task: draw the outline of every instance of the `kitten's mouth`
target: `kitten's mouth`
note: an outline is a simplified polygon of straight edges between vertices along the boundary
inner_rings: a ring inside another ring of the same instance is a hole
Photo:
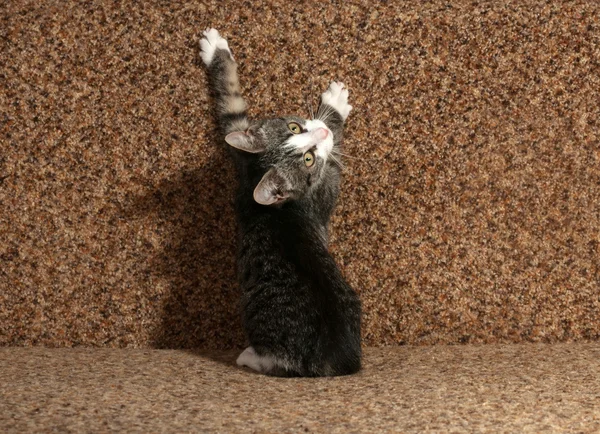
[[[317,132],[318,136],[316,148],[317,148],[317,153],[322,159],[326,160],[330,153],[333,147],[333,136],[330,130],[326,128],[320,128],[314,131]]]

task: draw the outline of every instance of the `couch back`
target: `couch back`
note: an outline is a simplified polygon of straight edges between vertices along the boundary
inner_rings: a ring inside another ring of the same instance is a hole
[[[236,1],[182,2],[9,2],[0,13],[0,345],[190,347],[223,348],[243,345],[234,268],[236,226],[232,206],[236,177],[216,127],[206,76],[198,52],[199,35],[206,27],[216,27],[229,39],[238,67],[252,117],[297,113],[305,116],[332,79],[345,81],[354,107],[347,124],[343,188],[331,226],[331,251],[363,302],[365,345],[521,342],[596,339],[600,334],[600,120],[600,6],[594,2],[520,2],[389,2],[290,3],[258,1],[243,5]]]

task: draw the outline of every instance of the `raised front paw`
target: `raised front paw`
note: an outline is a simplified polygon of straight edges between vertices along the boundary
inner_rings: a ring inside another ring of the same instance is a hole
[[[203,33],[204,37],[200,40],[201,52],[200,54],[205,64],[208,66],[210,65],[214,57],[214,55],[217,49],[222,49],[227,51],[233,60],[233,58],[227,42],[224,38],[222,38],[217,30],[213,28],[204,31]]]
[[[348,104],[348,90],[344,88],[344,84],[340,82],[333,81],[330,85],[328,89],[321,96],[321,103],[329,105],[332,107],[341,115],[344,122],[352,109],[352,106]]]

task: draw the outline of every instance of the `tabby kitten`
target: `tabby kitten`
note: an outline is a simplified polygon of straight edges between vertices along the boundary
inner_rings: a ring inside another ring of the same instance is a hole
[[[268,375],[281,376],[334,376],[356,373],[361,365],[360,324],[361,308],[358,296],[345,281],[328,250],[328,223],[339,193],[340,171],[338,158],[344,123],[352,107],[348,103],[348,92],[342,83],[333,82],[321,96],[321,103],[315,119],[308,120],[293,116],[255,121],[248,120],[245,102],[241,95],[236,65],[227,43],[215,29],[209,29],[201,40],[201,57],[208,68],[210,81],[216,100],[219,123],[231,148],[239,178],[235,204],[239,230],[238,277],[242,292],[243,324],[250,346],[237,358],[237,363]]]

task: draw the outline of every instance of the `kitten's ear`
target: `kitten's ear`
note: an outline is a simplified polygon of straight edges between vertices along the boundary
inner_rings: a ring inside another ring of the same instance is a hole
[[[264,151],[264,148],[258,144],[258,140],[255,138],[254,134],[249,131],[243,132],[239,131],[237,132],[233,132],[229,134],[225,137],[225,141],[231,146],[235,148],[246,152],[253,153],[259,153]]]
[[[289,193],[287,189],[288,182],[273,168],[268,171],[263,177],[255,189],[253,195],[255,201],[262,205],[270,205],[282,202],[289,198]]]

